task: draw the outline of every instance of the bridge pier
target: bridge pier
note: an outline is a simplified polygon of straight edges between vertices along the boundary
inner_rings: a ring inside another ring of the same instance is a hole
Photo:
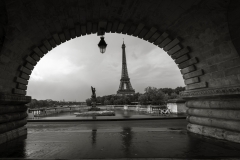
[[[187,115],[188,113],[187,122],[188,120],[187,131],[191,132],[206,136],[222,139],[235,142],[240,143],[240,97],[239,93],[240,91],[240,87],[236,87],[232,88],[210,89],[207,90],[197,91],[190,92],[186,90],[184,94],[183,92],[183,97],[187,100],[186,105],[188,108]]]
[[[0,94],[0,144],[11,140],[27,134],[27,128],[24,126],[28,123],[26,119],[27,115],[26,110],[27,112],[27,107],[25,104],[29,103],[31,101],[31,97],[27,96],[23,96],[8,94]]]

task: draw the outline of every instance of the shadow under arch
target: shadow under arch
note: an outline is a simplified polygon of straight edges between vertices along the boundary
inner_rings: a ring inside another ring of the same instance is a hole
[[[201,82],[199,76],[203,75],[204,73],[202,69],[197,69],[196,65],[198,61],[197,57],[190,57],[189,52],[191,51],[189,46],[184,47],[181,43],[181,38],[172,38],[169,33],[165,32],[161,32],[154,27],[148,27],[141,23],[137,25],[133,24],[116,21],[114,23],[106,21],[100,21],[97,23],[88,22],[84,25],[76,24],[75,23],[74,28],[68,29],[63,29],[62,32],[57,33],[53,34],[51,38],[42,40],[42,44],[38,46],[33,46],[32,53],[26,56],[27,57],[23,60],[23,64],[19,67],[20,74],[15,79],[16,87],[12,89],[13,94],[26,95],[27,85],[32,71],[37,63],[43,56],[54,48],[69,40],[89,34],[93,34],[100,33],[104,29],[106,33],[118,33],[125,34],[143,39],[163,49],[175,62],[180,70],[186,85],[186,90],[189,90],[201,88],[206,88],[207,84],[205,81]]]

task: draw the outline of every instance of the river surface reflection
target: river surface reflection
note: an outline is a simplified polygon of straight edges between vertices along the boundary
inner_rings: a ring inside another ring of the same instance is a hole
[[[28,133],[27,137],[21,137],[0,145],[0,159],[14,158],[17,159],[100,159],[145,158],[152,158],[167,157],[170,159],[193,159],[197,158],[208,159],[221,159],[227,157],[235,157],[236,159],[240,159],[240,144],[223,141],[207,138],[193,134],[187,132],[185,128],[187,123],[184,119],[170,119],[168,120],[152,120],[130,121],[91,121],[86,122],[82,121],[66,122],[31,122],[27,123]]]

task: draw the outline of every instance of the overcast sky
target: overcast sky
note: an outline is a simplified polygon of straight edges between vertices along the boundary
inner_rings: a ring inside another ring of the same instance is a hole
[[[178,86],[184,86],[183,79],[177,66],[171,58],[163,50],[148,42],[138,38],[120,34],[105,34],[105,40],[108,45],[105,53],[101,54],[97,45],[101,38],[95,34],[85,36],[68,41],[55,48],[44,56],[35,67],[31,75],[27,91],[27,95],[32,96],[33,99],[47,99],[73,101],[85,101],[86,99],[91,97],[91,86],[95,87],[97,96],[116,94],[120,83],[122,62],[122,49],[123,37],[126,47],[126,52],[128,72],[133,89],[137,92],[143,93],[145,88],[149,86],[160,88],[168,87],[171,88],[175,88]]]

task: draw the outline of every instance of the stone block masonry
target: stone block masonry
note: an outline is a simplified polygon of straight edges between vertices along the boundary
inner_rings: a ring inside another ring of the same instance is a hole
[[[0,94],[0,144],[27,134],[27,131],[25,125],[27,124],[27,120],[26,119],[27,115],[26,110],[27,112],[27,107],[25,104],[30,102],[32,98],[25,96],[14,95],[6,94]]]
[[[240,143],[240,116],[239,118],[240,112],[240,97],[239,99],[240,87],[229,87],[222,89],[209,89],[200,91],[188,92],[182,93],[182,97],[187,100],[186,107],[188,107],[188,112],[187,110],[188,117],[187,119],[189,123],[187,129],[191,132],[220,139],[222,139]]]

